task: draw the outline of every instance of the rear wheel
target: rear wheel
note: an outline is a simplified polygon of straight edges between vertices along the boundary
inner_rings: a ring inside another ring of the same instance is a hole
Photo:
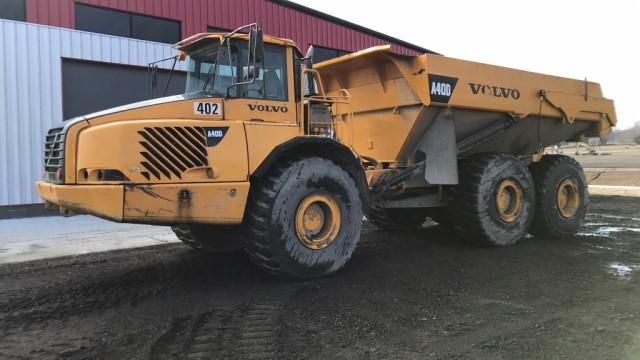
[[[313,157],[287,161],[273,170],[266,178],[257,183],[253,184],[245,218],[247,222],[246,250],[254,262],[262,268],[276,275],[298,278],[312,278],[330,274],[341,268],[351,256],[359,240],[363,214],[361,201],[357,187],[348,173],[337,164],[327,159]]]
[[[241,234],[239,226],[214,225],[194,224],[174,225],[171,228],[178,238],[180,240],[191,248],[207,252],[230,252],[242,249],[243,245]]]
[[[531,232],[534,236],[544,236],[557,238],[574,234],[580,227],[585,218],[589,202],[586,180],[581,166],[572,157],[560,155],[546,155],[538,162],[530,166],[536,190],[536,210]]]
[[[452,202],[449,207],[449,219],[453,222],[456,233],[468,242],[488,246],[508,246],[523,238],[527,233],[533,219],[534,201],[534,188],[531,176],[525,164],[515,157],[507,154],[484,154],[460,161],[459,172],[459,185],[454,193]]]

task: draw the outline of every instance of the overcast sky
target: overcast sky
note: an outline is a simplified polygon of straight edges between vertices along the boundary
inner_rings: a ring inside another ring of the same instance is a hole
[[[583,1],[541,0],[530,1],[482,0],[413,1],[409,0],[373,1],[329,0],[294,0],[301,4],[435,51],[448,56],[550,74],[599,82],[606,97],[615,100],[619,128],[629,127],[640,120],[640,0]]]

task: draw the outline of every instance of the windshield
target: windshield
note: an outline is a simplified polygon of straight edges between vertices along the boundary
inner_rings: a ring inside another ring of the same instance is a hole
[[[212,41],[198,49],[192,52],[189,57],[187,78],[185,92],[186,94],[198,92],[205,90],[205,84],[207,84],[207,91],[213,92],[215,80],[215,64],[220,46]]]
[[[287,95],[285,49],[279,46],[269,45],[265,46],[264,62],[255,64],[257,72],[255,81],[249,84],[233,86],[234,82],[242,82],[247,80],[248,69],[247,40],[230,39],[231,57],[226,45],[220,45],[217,39],[203,42],[200,47],[189,54],[188,70],[185,93],[192,93],[204,91],[214,96],[227,96],[233,98],[246,98],[279,101],[286,101]]]

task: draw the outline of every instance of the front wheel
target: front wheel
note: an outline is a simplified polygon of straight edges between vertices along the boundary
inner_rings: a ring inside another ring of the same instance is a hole
[[[217,253],[232,252],[243,249],[243,243],[240,230],[240,226],[234,225],[216,225],[194,224],[173,225],[171,228],[180,241],[194,249],[206,252]]]
[[[260,267],[276,275],[297,278],[314,278],[330,274],[338,270],[349,260],[359,240],[363,214],[362,205],[358,190],[351,176],[337,164],[329,160],[315,157],[287,161],[270,172],[266,178],[253,184],[249,200],[245,219],[247,223],[246,250],[252,260]]]

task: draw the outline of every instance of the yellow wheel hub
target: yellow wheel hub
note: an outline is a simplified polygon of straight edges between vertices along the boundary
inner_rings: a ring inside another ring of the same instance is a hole
[[[300,242],[305,246],[313,250],[323,249],[330,245],[337,237],[339,232],[341,223],[340,210],[339,206],[335,199],[329,193],[314,193],[303,199],[299,205],[295,217],[295,224],[296,234]]]
[[[579,188],[576,180],[572,178],[569,178],[564,180],[560,183],[558,187],[556,199],[557,203],[557,207],[562,217],[569,218],[573,217],[576,213],[580,205],[580,201]]]
[[[499,184],[496,196],[496,207],[498,216],[502,221],[510,223],[517,220],[522,212],[523,204],[523,189],[515,180],[509,179],[505,179]]]

